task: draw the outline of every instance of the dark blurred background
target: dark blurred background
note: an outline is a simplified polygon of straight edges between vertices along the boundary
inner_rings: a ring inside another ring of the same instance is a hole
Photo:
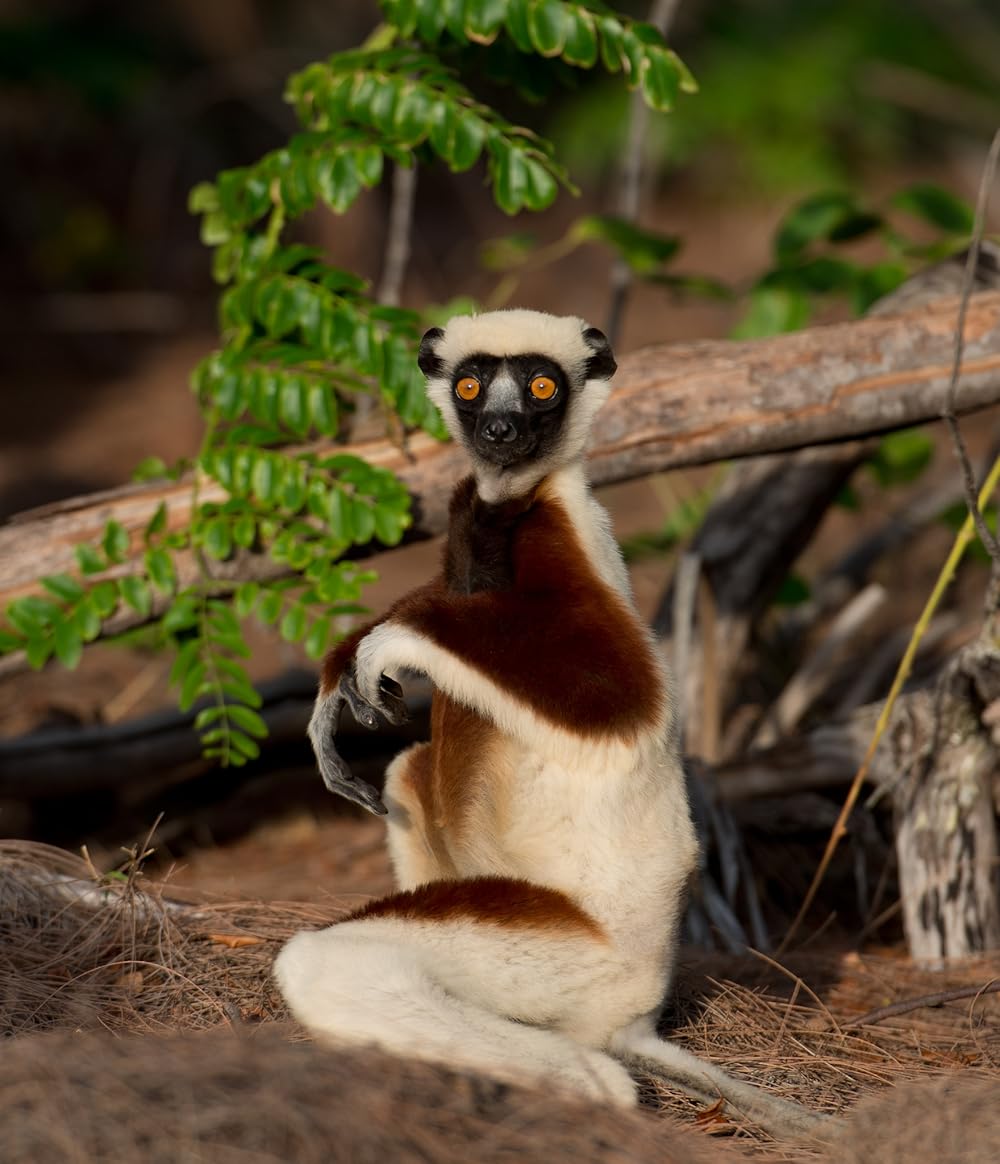
[[[3,402],[0,426],[0,516],[66,495],[119,483],[149,453],[170,459],[192,451],[199,422],[185,385],[190,367],[213,342],[214,298],[207,255],[185,203],[190,187],[227,167],[248,163],[287,138],[295,122],[281,95],[286,75],[311,60],[359,44],[378,21],[377,4],[366,0],[168,0],[144,5],[115,0],[0,0],[0,170],[5,178],[0,206]],[[697,77],[702,91],[650,125],[650,171],[643,223],[684,237],[686,268],[738,283],[766,267],[773,225],[796,199],[819,188],[850,187],[876,198],[915,178],[935,180],[971,198],[989,133],[1000,121],[1000,6],[983,0],[681,0],[670,38]],[[613,210],[628,104],[620,84],[598,74],[576,73],[577,84],[536,107],[483,88],[509,114],[552,136],[584,192],[540,215],[507,220],[494,208],[480,173],[421,172],[414,253],[403,301],[412,307],[462,294],[485,296],[497,280],[478,260],[482,241],[518,230],[550,242],[580,212]],[[658,339],[725,334],[734,321],[734,305],[697,301],[677,304],[656,288],[641,288],[632,298],[624,335],[625,347]],[[609,257],[589,250],[529,278],[517,298],[535,306],[601,318],[606,308]],[[301,228],[339,263],[377,278],[384,239],[385,188],[363,198],[344,219],[317,213]],[[619,5],[642,17],[646,4]]]

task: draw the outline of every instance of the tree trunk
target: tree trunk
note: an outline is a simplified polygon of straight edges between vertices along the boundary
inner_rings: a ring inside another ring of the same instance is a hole
[[[1000,947],[1000,912],[998,892],[997,838],[991,785],[999,756],[971,708],[969,693],[937,691],[909,700],[904,712],[893,724],[894,743],[902,761],[893,796],[896,819],[896,844],[904,924],[911,956],[924,966],[940,968],[948,961]]]

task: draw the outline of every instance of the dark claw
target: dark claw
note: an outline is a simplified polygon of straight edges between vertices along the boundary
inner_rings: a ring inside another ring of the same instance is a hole
[[[394,680],[383,673],[380,677],[379,688],[383,698],[381,710],[388,722],[395,726],[399,726],[408,722],[410,717],[404,700],[402,687]]]

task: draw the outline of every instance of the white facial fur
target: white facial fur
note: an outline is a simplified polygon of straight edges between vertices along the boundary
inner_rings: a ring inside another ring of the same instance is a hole
[[[582,334],[590,325],[576,317],[561,317],[524,309],[511,309],[470,316],[459,316],[450,320],[433,350],[444,366],[440,375],[428,377],[428,395],[441,411],[450,434],[469,450],[481,496],[490,503],[522,494],[548,474],[580,458],[595,416],[611,392],[609,379],[585,379],[588,362],[595,353]],[[468,447],[454,404],[452,377],[456,365],[477,352],[501,357],[540,353],[560,365],[572,387],[561,439],[556,452],[525,465],[505,470],[479,461]]]

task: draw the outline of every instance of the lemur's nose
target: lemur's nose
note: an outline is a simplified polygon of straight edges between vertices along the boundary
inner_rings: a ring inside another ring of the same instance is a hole
[[[493,443],[511,443],[517,439],[517,428],[507,417],[499,416],[489,420],[483,425],[482,434],[484,439]]]

